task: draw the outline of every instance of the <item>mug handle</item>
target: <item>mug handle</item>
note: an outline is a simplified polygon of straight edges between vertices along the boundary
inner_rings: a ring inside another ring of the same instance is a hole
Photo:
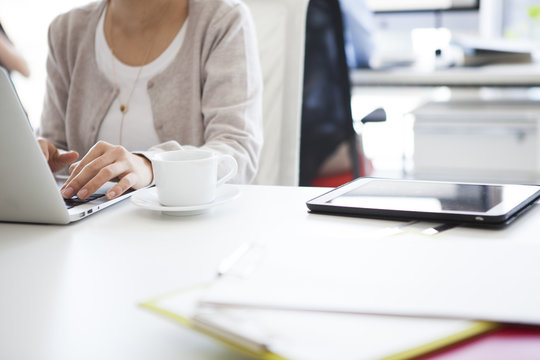
[[[223,160],[226,161],[231,162],[233,165],[230,171],[226,174],[220,178],[219,178],[217,182],[217,186],[221,185],[231,178],[236,175],[238,169],[238,165],[237,162],[233,156],[226,154],[220,154],[218,159],[218,163],[219,162]]]

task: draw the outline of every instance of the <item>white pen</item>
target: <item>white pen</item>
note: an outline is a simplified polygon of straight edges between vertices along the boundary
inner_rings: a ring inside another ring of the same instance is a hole
[[[221,261],[218,267],[217,274],[218,276],[222,276],[228,272],[249,250],[252,246],[251,242],[244,243],[231,254]]]

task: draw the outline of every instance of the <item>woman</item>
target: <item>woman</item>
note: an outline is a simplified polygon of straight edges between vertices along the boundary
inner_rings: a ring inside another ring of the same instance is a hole
[[[254,27],[246,7],[238,0],[108,0],[73,10],[56,18],[50,26],[49,35],[50,52],[47,62],[48,79],[46,96],[39,134],[41,147],[53,172],[70,164],[71,175],[61,189],[64,197],[77,196],[84,200],[107,181],[114,179],[119,181],[106,195],[111,199],[131,188],[137,189],[152,183],[152,168],[149,159],[153,153],[192,147],[201,147],[235,156],[239,170],[233,182],[248,183],[255,177],[262,140],[261,117],[262,85]],[[86,154],[77,164],[78,154]]]

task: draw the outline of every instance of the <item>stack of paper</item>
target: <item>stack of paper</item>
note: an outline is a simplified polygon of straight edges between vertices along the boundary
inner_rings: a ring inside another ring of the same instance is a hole
[[[533,59],[533,46],[529,43],[523,43],[515,41],[500,39],[489,39],[469,37],[460,39],[455,41],[463,50],[464,56],[462,66],[478,66],[490,64],[530,63]]]
[[[263,249],[257,249],[246,256],[231,271],[231,276],[226,276],[211,285],[200,300],[202,304],[220,306],[238,306],[262,309],[301,310],[364,314],[383,314],[403,316],[437,317],[540,325],[540,264],[538,260],[539,244],[468,239],[463,241],[442,237],[434,238],[412,234],[403,234],[374,240],[336,239],[311,239],[276,242]]]
[[[496,328],[496,322],[540,324],[540,265],[537,254],[538,244],[529,242],[499,241],[487,238],[467,239],[427,235],[433,232],[422,231],[383,237],[335,239],[276,239],[274,243],[253,247],[246,251],[225,274],[209,284],[185,290],[146,302],[143,306],[179,321],[186,325],[260,358],[275,359],[404,359],[414,357]]]
[[[458,320],[450,320],[326,313],[320,312],[267,310],[238,307],[219,307],[199,305],[198,300],[206,290],[206,285],[189,289],[144,303],[143,306],[175,320],[189,327],[213,337],[238,350],[263,359],[296,359],[300,360],[353,359],[405,359],[424,354],[440,348],[485,332],[495,328],[496,324]]]

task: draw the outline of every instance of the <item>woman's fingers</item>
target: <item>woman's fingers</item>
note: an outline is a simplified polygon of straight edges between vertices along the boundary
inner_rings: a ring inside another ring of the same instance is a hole
[[[76,176],[90,163],[96,159],[100,157],[113,147],[113,145],[107,143],[102,141],[100,141],[93,146],[83,158],[77,163],[72,165],[69,170],[70,171],[70,175],[63,187],[64,189],[68,183],[69,184],[72,179]]]
[[[38,143],[44,156],[48,163],[51,171],[55,172],[63,168],[77,160],[78,156],[78,153],[74,151],[70,151],[66,152],[58,149],[49,141],[45,139],[38,139]]]
[[[144,157],[132,154],[124,148],[120,146],[115,146],[105,143],[98,143],[80,162],[72,166],[72,172],[69,178],[61,189],[62,195],[66,198],[72,197],[76,194],[80,199],[85,199],[99,189],[103,184],[114,179],[119,179],[118,183],[107,192],[107,197],[111,199],[120,195],[131,188],[141,188],[149,184],[152,180],[152,174],[151,163]]]
[[[134,186],[136,182],[136,178],[135,173],[128,173],[128,174],[120,179],[120,181],[109,190],[106,195],[108,199],[112,199],[122,194]]]
[[[38,143],[44,156],[47,161],[49,161],[49,146],[52,145],[50,142],[44,139],[40,139],[39,138]]]
[[[119,185],[128,175],[123,176],[128,170],[128,165],[124,160],[119,162],[115,162],[99,170],[95,176],[83,184],[79,191],[77,192],[77,196],[82,199],[86,198],[97,191],[102,185],[113,179],[120,177],[121,179]],[[117,187],[115,194],[119,195],[131,187],[131,184],[129,178],[123,182],[121,187]],[[108,194],[109,198],[115,197]],[[126,187],[122,190],[124,185],[129,185]]]
[[[110,152],[98,157],[89,162],[83,158],[77,166],[77,172],[73,171],[61,190],[64,197],[67,198],[71,197],[76,194],[79,198],[84,199],[95,192],[98,188],[106,182],[116,177],[122,173],[118,171],[118,166],[111,166],[114,164],[118,164],[117,159],[115,159]],[[80,166],[83,162],[87,164],[83,167]],[[102,181],[97,187],[95,185]]]
[[[62,168],[71,164],[75,162],[78,158],[78,153],[74,151],[70,151],[68,152],[58,152],[58,154],[56,160],[61,167]]]

